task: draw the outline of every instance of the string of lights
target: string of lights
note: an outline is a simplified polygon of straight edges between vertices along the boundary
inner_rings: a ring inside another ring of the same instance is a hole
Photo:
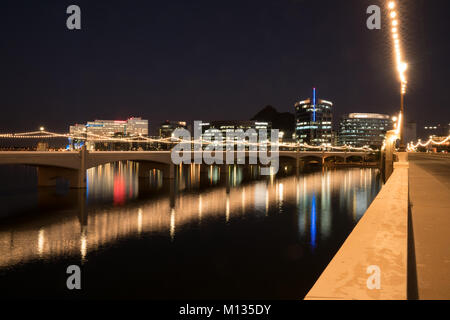
[[[450,136],[447,136],[444,140],[440,141],[436,141],[431,137],[427,142],[423,143],[422,143],[420,139],[415,145],[412,141],[408,145],[408,151],[416,151],[418,147],[427,147],[431,144],[432,145],[443,145],[449,142],[450,140]]]
[[[150,143],[177,144],[181,142],[187,142],[197,144],[208,145],[213,144],[221,146],[226,146],[232,143],[235,144],[243,144],[246,146],[269,146],[273,143],[269,140],[265,142],[254,143],[247,141],[212,141],[201,139],[193,140],[189,141],[174,137],[160,138],[153,138],[144,136],[128,137],[116,137],[104,136],[88,132],[81,135],[65,133],[57,133],[41,130],[39,131],[16,133],[8,133],[0,134],[0,139],[53,139],[60,138],[96,142],[105,142]],[[369,147],[355,147],[346,145],[342,146],[316,146],[303,143],[278,143],[278,147],[295,148],[302,148],[320,150],[327,148],[331,150],[348,151],[352,150],[359,151],[374,151]]]
[[[400,30],[401,30],[399,13],[397,9],[397,5],[396,1],[389,1],[387,5],[388,9],[388,15],[390,20],[391,26],[391,30],[394,52],[396,68],[397,70],[400,83],[400,93],[401,99],[400,108],[399,121],[398,125],[396,129],[396,133],[400,139],[400,149],[404,150],[404,131],[402,127],[403,126],[404,110],[404,97],[406,93],[407,85],[407,81],[406,72],[408,68],[408,64],[404,61],[402,51]]]
[[[403,61],[401,45],[400,32],[400,24],[399,15],[396,9],[397,5],[395,1],[389,1],[388,5],[389,13],[389,17],[391,20],[392,29],[391,30],[393,41],[395,58],[396,66],[398,72],[399,78],[401,85],[401,93],[404,94],[406,93],[406,89],[407,81],[405,73],[408,67],[407,63]]]

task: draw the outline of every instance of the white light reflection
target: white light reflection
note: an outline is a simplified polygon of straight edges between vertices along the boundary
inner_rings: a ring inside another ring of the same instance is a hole
[[[138,210],[137,225],[137,230],[139,236],[142,232],[142,212],[143,214],[142,208],[139,208]]]
[[[254,208],[259,212],[267,214],[268,208],[268,190],[267,186],[265,182],[259,182],[254,185]]]
[[[331,183],[330,178],[331,174],[329,170],[327,170],[322,177],[322,185],[320,197],[321,197],[320,217],[320,221],[321,237],[325,239],[329,237],[331,232],[331,221],[332,217],[331,202],[330,185]]]
[[[87,250],[88,237],[87,239],[87,230],[83,226],[80,238],[80,249],[81,261],[83,264],[86,260]]]
[[[172,208],[170,214],[170,237],[172,241],[174,240],[175,236],[176,221],[175,220],[175,209]]]
[[[227,194],[226,203],[226,221],[228,224],[230,217],[230,198],[229,194]]]
[[[203,214],[202,209],[203,211],[202,195],[199,195],[198,211],[198,215],[199,223],[201,223],[202,219],[202,212]]]
[[[139,205],[139,209],[127,206],[90,210],[88,223],[80,242],[80,221],[77,215],[63,217],[57,216],[47,220],[45,226],[30,225],[22,229],[0,231],[0,268],[35,259],[41,256],[55,257],[81,254],[87,257],[90,251],[117,241],[135,236],[138,232],[155,233],[165,232],[173,240],[177,231],[185,225],[196,223],[200,215],[205,222],[205,218],[223,219],[225,214],[229,222],[242,214],[242,188],[231,188],[228,197],[223,186],[203,193],[199,199],[199,194],[187,193],[180,195],[174,205],[167,193]],[[269,209],[277,211],[278,200],[282,198],[285,203],[297,203],[299,237],[310,241],[310,219],[312,194],[316,195],[316,208],[317,246],[326,235],[335,216],[354,213],[352,209],[356,209],[357,219],[379,188],[376,169],[367,169],[367,188],[362,189],[356,194],[351,191],[360,186],[360,169],[352,169],[353,175],[349,174],[347,170],[326,171],[324,179],[321,173],[304,175],[298,178],[292,177],[284,178],[271,185],[269,181],[245,185],[245,209],[247,213],[268,214]],[[331,196],[336,205],[330,206]],[[345,183],[348,193],[343,192]],[[362,185],[366,184],[364,175]]]
[[[38,253],[40,257],[43,255],[44,247],[44,241],[45,243],[44,234],[44,229],[40,229],[38,235]]]

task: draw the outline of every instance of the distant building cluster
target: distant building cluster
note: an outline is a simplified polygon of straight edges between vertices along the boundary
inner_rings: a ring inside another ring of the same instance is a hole
[[[297,142],[314,146],[326,146],[345,145],[355,147],[370,147],[378,150],[382,145],[387,131],[393,129],[393,122],[390,115],[369,113],[353,113],[345,115],[341,118],[337,130],[333,130],[333,102],[322,99],[319,99],[316,94],[316,90],[314,87],[312,97],[295,103],[295,137]]]
[[[203,139],[215,141],[219,135],[224,142],[227,138],[227,133],[241,130],[247,134],[245,138],[261,142],[260,130],[267,131],[267,139],[271,139],[271,129],[279,129],[278,140],[284,142],[296,142],[313,146],[336,146],[369,147],[373,149],[380,149],[383,144],[387,131],[392,130],[394,126],[394,121],[389,115],[373,113],[352,113],[342,116],[338,123],[334,123],[334,102],[319,98],[314,87],[311,97],[294,103],[294,116],[290,113],[279,113],[272,107],[267,107],[252,120],[226,120],[203,122],[197,123],[198,128],[191,128],[187,121],[174,121],[168,120],[160,124],[157,128],[156,142],[137,143],[127,140],[117,142],[98,141],[97,137],[136,138],[149,136],[149,121],[138,117],[133,117],[126,120],[97,120],[70,126],[70,133],[75,138],[70,140],[69,148],[78,148],[86,142],[89,149],[122,150],[133,150],[137,149],[152,150],[166,150],[171,148],[170,144],[159,140],[173,137],[175,130],[182,128],[187,130],[193,135],[194,131],[202,134]],[[449,126],[429,125],[424,128],[426,136],[447,136],[449,132]],[[418,138],[416,122],[405,123],[405,137],[408,142]],[[269,119],[278,124],[282,129],[274,127]],[[289,126],[295,116],[295,123]],[[264,117],[265,121],[257,120]],[[285,132],[290,132],[286,136]],[[235,137],[231,139],[239,139]]]
[[[429,124],[424,127],[423,134],[420,136],[424,139],[427,139],[433,137],[446,137],[450,135],[450,124],[445,125],[437,124]]]
[[[254,141],[261,141],[259,134],[259,130],[263,130],[268,133],[266,139],[270,139],[271,123],[267,122],[255,121],[245,121],[236,120],[232,121],[219,121],[203,122],[199,124],[200,128],[197,129],[201,132],[204,139],[215,140],[216,133],[220,133],[223,141],[227,140],[227,132],[236,132],[241,129],[244,133],[250,133],[249,139],[254,139]],[[233,141],[237,139],[233,137]]]
[[[98,137],[115,138],[122,138],[131,137],[148,136],[149,130],[148,120],[145,120],[139,117],[132,117],[126,120],[100,120],[90,121],[85,124],[77,124],[70,126],[69,132],[74,138],[69,140],[69,148],[74,149],[78,148],[86,143],[89,149],[102,149],[101,146],[107,146],[108,142],[100,142],[96,141]]]
[[[87,122],[87,124],[76,124],[70,127],[70,133],[73,135],[86,135],[88,139],[95,136],[95,135],[100,136],[114,137],[123,136],[123,137],[130,136],[148,136],[148,120],[144,120],[139,117],[133,117],[126,120],[98,120]]]

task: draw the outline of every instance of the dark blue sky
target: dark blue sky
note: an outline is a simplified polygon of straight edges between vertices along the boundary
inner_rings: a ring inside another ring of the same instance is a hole
[[[335,103],[335,117],[350,112],[377,112],[393,114],[399,109],[398,85],[394,68],[389,30],[385,20],[380,31],[369,31],[366,27],[366,8],[371,4],[385,5],[385,0],[234,0],[220,1],[210,0],[120,1],[92,0],[86,1],[2,0],[0,4],[0,80],[1,132],[35,129],[42,124],[53,131],[67,131],[68,124],[96,119],[118,119],[130,116],[141,116],[149,119],[152,129],[165,119],[181,120],[248,119],[269,103],[281,111],[292,111],[295,100],[309,97],[312,86],[317,86],[319,96]],[[407,106],[409,120],[417,120],[421,124],[432,122],[450,123],[450,97],[447,78],[450,62],[449,28],[450,0],[402,0],[400,10],[406,59],[410,65],[409,80],[410,84]],[[71,4],[80,5],[82,12],[82,31],[69,31],[66,27],[66,7]]]

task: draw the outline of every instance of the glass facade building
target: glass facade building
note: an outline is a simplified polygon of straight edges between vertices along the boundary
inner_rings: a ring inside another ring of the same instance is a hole
[[[95,135],[106,137],[123,136],[148,136],[148,120],[144,120],[140,118],[130,118],[127,120],[101,120],[89,121],[86,125],[76,124],[70,127],[70,134],[78,134],[82,133],[87,134],[89,140],[90,134]]]
[[[185,129],[189,131],[189,129],[187,125],[187,122],[183,121],[170,121],[168,120],[166,121],[160,125],[159,130],[159,136],[162,138],[167,138],[172,136],[173,132],[177,129],[181,128]]]
[[[375,149],[380,149],[383,143],[387,131],[393,129],[393,122],[389,116],[389,115],[369,113],[352,113],[342,117],[340,123],[338,140],[340,145],[346,145],[354,147],[361,147],[368,146]]]
[[[333,113],[332,109],[333,103],[329,101],[321,99],[316,99],[316,90],[314,87],[313,92],[313,97],[306,100],[295,103],[296,128],[295,131],[297,142],[304,143],[311,145],[331,145],[333,141],[332,129]]]
[[[244,121],[236,120],[234,121],[220,121],[204,122],[200,123],[200,129],[204,138],[208,138],[214,140],[215,133],[220,132],[223,140],[227,140],[227,132],[234,132],[237,130],[243,130],[245,134],[249,129],[253,129],[254,131],[252,135],[253,139],[259,141],[259,130],[264,130],[267,134],[267,139],[270,139],[271,133],[271,122],[251,121]]]
[[[149,129],[148,120],[145,120],[139,117],[133,117],[126,120],[100,120],[90,121],[85,124],[77,124],[70,126],[70,133],[74,138],[69,138],[69,143],[70,147],[76,149],[85,144],[87,145],[89,150],[97,148],[96,144],[101,144],[106,145],[106,142],[99,142],[99,139],[116,137],[114,138],[148,136]]]

